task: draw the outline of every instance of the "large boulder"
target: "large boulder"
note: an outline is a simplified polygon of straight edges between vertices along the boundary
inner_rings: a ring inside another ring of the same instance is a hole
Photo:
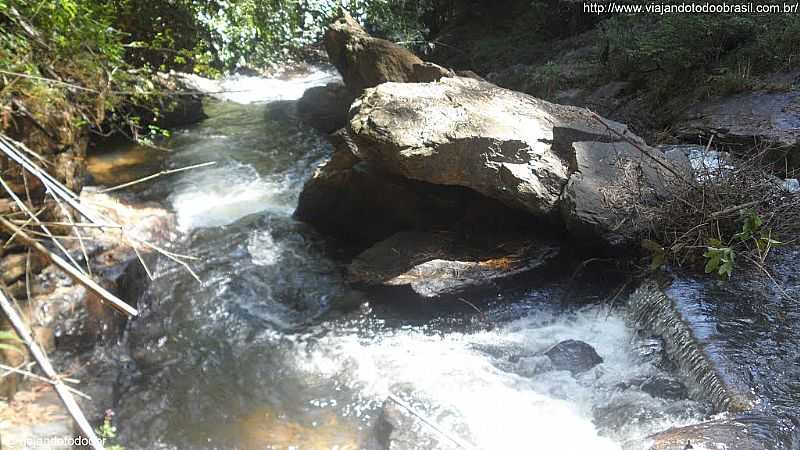
[[[348,281],[368,286],[408,287],[418,295],[429,298],[444,295],[454,295],[469,289],[484,287],[540,267],[558,254],[558,247],[554,244],[520,236],[494,236],[485,242],[478,244],[475,239],[466,241],[454,233],[444,232],[400,232],[369,248],[356,257],[348,267]]]
[[[365,89],[388,81],[399,82],[429,82],[450,75],[449,71],[430,63],[425,63],[410,51],[401,46],[386,40],[372,37],[350,16],[345,14],[330,25],[324,36],[324,44],[331,63],[338,69],[347,87],[354,93],[360,93]]]
[[[499,202],[462,187],[437,185],[406,178],[382,169],[371,162],[361,160],[354,155],[355,145],[348,133],[341,131],[328,136],[334,147],[332,157],[319,167],[303,188],[294,214],[296,218],[310,224],[323,233],[363,249],[400,231],[442,229],[455,231],[466,237],[492,234],[499,230],[511,231],[529,229],[534,224],[524,212],[512,209]]]
[[[356,157],[388,172],[412,179],[440,185],[462,186],[531,214],[565,223],[573,234],[609,245],[625,244],[638,233],[637,223],[620,216],[624,209],[612,201],[625,200],[625,195],[610,195],[622,190],[647,196],[636,201],[653,201],[666,193],[665,184],[678,173],[670,161],[621,124],[600,118],[583,109],[555,104],[477,80],[459,77],[444,77],[437,82],[411,84],[385,83],[368,90],[352,105],[350,127]],[[631,171],[640,172],[642,176],[630,176]]]

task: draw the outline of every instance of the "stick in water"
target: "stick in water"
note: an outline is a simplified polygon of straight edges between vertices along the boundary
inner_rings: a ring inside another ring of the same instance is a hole
[[[176,169],[166,170],[156,173],[122,184],[110,188],[99,190],[98,193],[105,193],[121,189],[147,181],[166,175],[172,174],[193,169],[204,167],[216,164],[215,160],[210,162],[202,163]]]

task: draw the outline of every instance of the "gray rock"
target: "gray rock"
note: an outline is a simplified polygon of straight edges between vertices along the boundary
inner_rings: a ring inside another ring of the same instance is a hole
[[[780,156],[788,154],[790,166],[796,167],[800,160],[797,149],[800,142],[800,91],[792,90],[787,92],[777,92],[761,91],[744,93],[709,101],[698,105],[688,112],[685,121],[676,127],[676,131],[684,140],[704,144],[714,135],[714,144],[730,146],[734,151],[744,152],[754,147],[756,142],[763,142],[783,147]]]
[[[347,133],[343,131],[328,136],[335,148],[333,155],[306,183],[298,201],[295,217],[314,226],[319,231],[365,248],[400,231],[411,230],[449,229],[459,232],[466,238],[495,233],[499,230],[530,228],[530,217],[523,212],[512,209],[495,200],[487,198],[466,188],[436,185],[409,179],[386,171],[369,161],[363,161],[352,155],[355,147]]]
[[[497,237],[485,246],[477,246],[473,242],[467,243],[452,233],[412,232],[400,232],[359,254],[348,267],[348,281],[372,286],[408,286],[418,295],[429,297],[459,293],[472,288],[490,285],[496,282],[540,267],[558,254],[558,247],[552,244],[518,236]]]
[[[755,436],[747,425],[733,420],[717,420],[663,431],[650,436],[641,442],[629,443],[623,448],[627,450],[682,450],[686,448],[705,449],[764,450],[772,447],[766,442],[762,442]],[[688,443],[692,447],[687,447]]]
[[[800,134],[800,91],[776,92],[757,91],[745,93],[708,101],[697,105],[687,113],[687,119],[676,129],[680,134],[690,138],[715,136],[715,143],[726,143],[752,146],[755,138],[777,144],[792,146],[797,145]]]
[[[669,175],[664,173],[661,167],[649,164],[642,164],[641,153],[632,144],[625,142],[606,143],[602,142],[576,142],[571,145],[577,163],[576,170],[571,174],[560,199],[563,219],[570,234],[583,240],[597,240],[611,246],[623,245],[635,239],[639,229],[635,222],[627,225],[629,217],[626,208],[631,205],[653,203],[669,194],[664,182]],[[659,159],[665,164],[672,164],[665,159]],[[661,158],[660,153],[654,152],[652,154]]]
[[[665,376],[655,376],[647,378],[640,386],[640,389],[654,397],[675,400],[688,398],[688,389],[683,383],[673,378]]]
[[[639,189],[624,188],[652,195],[664,192],[663,185],[671,175],[663,167],[673,166],[661,153],[646,146],[640,138],[630,133],[624,125],[605,120],[610,128],[626,136],[652,157],[643,157],[640,150],[619,138],[584,109],[559,105],[473,79],[452,77],[434,83],[414,84],[385,83],[367,91],[352,105],[350,127],[357,157],[391,173],[434,184],[463,186],[534,215],[558,220],[563,213],[570,230],[581,236],[588,235],[615,246],[635,233],[635,226],[629,221],[620,228],[619,206],[605,203],[602,191],[617,188],[630,164],[641,164],[645,176],[637,179]]]
[[[545,353],[551,360],[555,369],[560,370],[568,370],[574,375],[585,372],[602,363],[603,359],[598,355],[594,348],[585,342],[574,340],[567,340],[559,343]]]

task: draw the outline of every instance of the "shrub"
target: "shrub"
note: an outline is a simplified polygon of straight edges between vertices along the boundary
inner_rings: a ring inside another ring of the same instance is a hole
[[[646,222],[645,248],[660,259],[668,259],[678,265],[702,264],[706,272],[729,277],[737,265],[751,265],[762,269],[771,249],[780,245],[781,241],[800,232],[800,194],[788,191],[781,180],[773,175],[773,160],[765,148],[756,155],[745,158],[726,156],[723,162],[700,167],[696,173],[697,181],[689,184],[674,182],[669,187],[669,196],[657,203],[635,205],[631,211],[638,221]],[[664,252],[659,257],[659,249]]]

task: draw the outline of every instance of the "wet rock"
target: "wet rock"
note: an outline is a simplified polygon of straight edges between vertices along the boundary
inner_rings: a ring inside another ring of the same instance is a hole
[[[552,243],[542,242],[518,236],[498,236],[484,246],[477,246],[472,242],[465,242],[452,233],[412,232],[400,232],[359,254],[348,267],[348,281],[369,286],[409,286],[416,294],[426,297],[457,294],[466,290],[486,286],[511,277],[543,266],[558,254],[558,247]]]
[[[783,92],[775,92],[761,91],[744,93],[712,100],[697,105],[687,113],[686,120],[677,127],[676,131],[684,140],[694,143],[705,144],[712,135],[715,144],[729,146],[735,151],[744,152],[754,147],[755,143],[760,142],[783,147],[782,153],[788,154],[790,164],[795,166],[800,162],[797,147],[800,142],[800,91],[792,90]]]
[[[638,387],[641,391],[654,397],[672,400],[688,399],[689,395],[688,388],[680,381],[672,377],[662,374],[656,375],[636,378],[620,384],[621,388],[626,389],[632,387]]]
[[[387,399],[384,403],[374,429],[377,441],[384,450],[425,450],[442,448],[439,441],[439,437],[422,425],[419,419],[392,401]]]
[[[677,380],[670,377],[662,376],[655,376],[649,378],[642,383],[640,387],[642,391],[647,393],[654,397],[675,400],[688,398],[688,389],[684,384]]]
[[[678,428],[673,428],[650,436],[642,442],[630,443],[625,446],[625,450],[682,450],[687,448],[702,449],[708,449],[765,450],[771,447],[768,442],[761,441],[753,434],[748,425],[736,421],[726,420],[719,420]]]
[[[703,343],[698,338],[690,322],[686,320],[683,310],[678,308],[677,303],[661,289],[655,280],[647,280],[629,297],[627,307],[629,319],[635,327],[648,333],[662,338],[665,345],[665,351],[671,362],[677,367],[677,372],[689,386],[700,391],[702,396],[710,401],[717,412],[725,411],[738,412],[752,409],[753,397],[745,386],[731,378],[732,370],[720,370],[710,358]]]
[[[353,93],[360,93],[365,89],[388,81],[401,82],[415,82],[420,75],[430,76],[430,71],[423,69],[415,69],[415,65],[422,65],[423,61],[408,50],[389,41],[372,37],[351,17],[346,13],[331,24],[325,34],[324,43],[329,59],[342,76],[345,84]]]
[[[330,83],[324,86],[313,87],[305,91],[303,95],[297,102],[297,113],[299,118],[314,128],[324,133],[331,133],[346,126],[348,119],[349,108],[355,97],[342,83]]]
[[[654,336],[636,341],[635,350],[637,354],[643,361],[648,362],[658,367],[663,367],[666,361],[665,345],[663,339],[657,336]]]
[[[569,370],[573,375],[588,371],[597,365],[603,363],[603,358],[600,357],[592,346],[584,342],[575,340],[567,340],[559,343],[545,353],[553,363],[553,367],[557,370]]]
[[[631,429],[634,424],[648,423],[648,422],[664,418],[665,414],[663,411],[647,407],[635,398],[624,398],[615,399],[607,405],[593,409],[593,423],[600,429],[622,434]]]
[[[663,165],[655,163],[627,142],[623,142],[583,109],[554,104],[472,79],[454,77],[431,83],[411,84],[385,83],[367,91],[352,105],[350,127],[358,158],[372,163],[390,173],[434,184],[462,186],[537,216],[565,222],[571,232],[587,244],[596,241],[610,245],[621,244],[637,232],[633,221],[624,221],[619,216],[620,208],[602,201],[604,193],[619,191],[623,193],[637,192],[652,200],[664,193],[663,182],[672,176],[663,169],[672,165],[661,153],[648,147],[622,124],[605,121],[614,131],[624,133]],[[633,186],[622,185],[627,170],[640,165],[644,176],[637,178]]]

